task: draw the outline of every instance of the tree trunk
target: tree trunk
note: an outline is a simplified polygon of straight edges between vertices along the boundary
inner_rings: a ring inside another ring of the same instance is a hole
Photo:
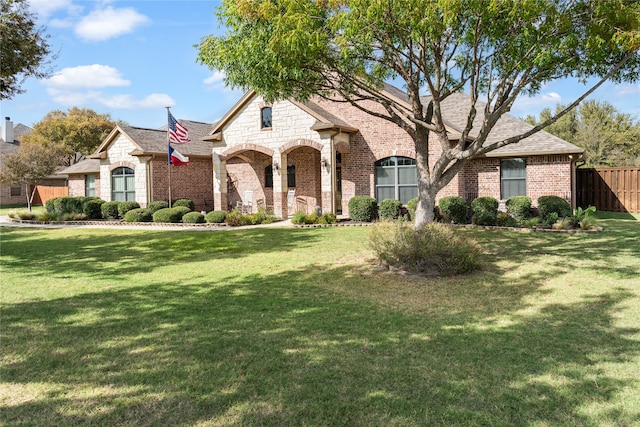
[[[435,195],[430,194],[430,192],[426,191],[424,193],[420,193],[416,210],[414,225],[415,229],[420,229],[424,227],[429,223],[434,222]]]
[[[26,183],[26,191],[25,191],[27,198],[28,211],[32,213],[32,203],[37,187],[36,185],[33,186],[33,190],[32,190],[30,195],[29,193],[29,189],[30,185]]]

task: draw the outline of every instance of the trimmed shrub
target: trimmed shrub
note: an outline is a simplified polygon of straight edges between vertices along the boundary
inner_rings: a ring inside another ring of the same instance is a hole
[[[57,197],[53,199],[53,212],[59,215],[77,213],[82,213],[82,200],[78,197],[62,196],[64,197]]]
[[[187,212],[174,208],[165,208],[159,210],[152,214],[153,222],[160,223],[179,223],[182,219],[183,215]]]
[[[467,205],[465,199],[459,196],[448,196],[439,200],[439,210],[444,222],[461,224],[466,223],[467,213]]]
[[[183,223],[194,224],[198,224],[205,223],[205,218],[203,214],[199,212],[188,212],[182,217],[182,221]]]
[[[228,212],[224,211],[218,210],[217,211],[213,211],[206,214],[205,218],[207,223],[224,223]]]
[[[531,198],[526,196],[512,196],[506,200],[505,204],[507,212],[510,215],[518,222],[521,222],[527,219],[531,216],[531,207],[532,205]]]
[[[393,220],[397,219],[400,215],[402,204],[399,200],[393,199],[384,199],[380,204],[378,210],[378,214],[381,219],[386,220]]]
[[[122,202],[116,201],[110,201],[102,204],[101,206],[101,210],[103,218],[108,219],[118,219],[119,216],[118,211],[118,205]]]
[[[54,203],[56,198],[51,198],[45,202],[45,211],[50,214],[54,212]]]
[[[514,227],[518,224],[517,223],[516,219],[511,216],[511,215],[507,213],[502,212],[497,214],[496,219],[496,225],[506,227]]]
[[[369,245],[382,265],[416,273],[437,276],[442,276],[468,273],[480,267],[480,250],[478,245],[474,240],[463,237],[451,227],[440,223],[431,223],[420,229],[416,230],[406,222],[399,221],[391,223],[383,223],[373,227],[369,237]]]
[[[152,214],[156,212],[161,209],[168,208],[168,202],[164,201],[153,201],[148,204],[147,208],[151,213]]]
[[[376,218],[377,202],[375,198],[368,196],[355,196],[349,200],[348,205],[350,218],[355,221],[371,222]]]
[[[122,201],[118,206],[118,213],[120,217],[120,218],[124,218],[125,214],[130,210],[140,208],[140,206],[138,202],[132,201]]]
[[[104,200],[97,198],[90,198],[84,201],[83,208],[83,212],[87,219],[102,219],[102,212],[101,207],[105,202]]]
[[[472,216],[472,223],[479,225],[489,225],[491,226],[496,224],[497,215],[499,203],[498,200],[492,197],[480,197],[473,200],[471,204]]]
[[[418,202],[418,198],[412,198],[407,204],[407,209],[409,213],[410,219],[415,219],[415,215],[417,207]]]
[[[550,225],[556,222],[558,218],[571,217],[571,208],[568,202],[562,198],[557,196],[541,196],[538,200],[538,207],[539,215],[544,223]],[[550,218],[553,213],[556,213],[555,220]]]
[[[195,208],[195,206],[192,200],[184,198],[183,198],[175,200],[172,204],[172,207],[185,207],[189,208],[189,211],[193,211]]]
[[[126,212],[123,219],[127,222],[151,222],[153,218],[152,219],[152,214],[148,209],[142,208],[135,208]]]
[[[170,208],[173,209],[177,212],[178,212],[180,216],[180,221],[184,215],[190,212],[192,210],[185,206],[177,206],[175,207]]]

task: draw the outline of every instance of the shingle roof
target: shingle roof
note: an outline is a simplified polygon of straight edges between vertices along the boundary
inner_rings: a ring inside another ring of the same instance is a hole
[[[59,174],[65,174],[69,175],[76,174],[81,174],[98,173],[100,168],[100,159],[84,159],[68,167],[57,172]]]
[[[357,129],[345,121],[330,112],[315,102],[307,101],[307,102],[299,104],[304,106],[312,112],[317,121],[311,129],[343,128],[347,131],[357,132]]]
[[[548,154],[576,154],[583,153],[583,149],[572,144],[543,130],[536,133],[518,142],[487,153],[487,157],[522,156]],[[451,95],[442,102],[443,119],[446,125],[460,132],[464,129],[469,109],[469,95],[461,93]],[[505,114],[498,121],[495,126],[489,134],[485,145],[493,143],[515,135],[521,134],[534,127],[530,124],[509,114]],[[478,100],[476,107],[479,112],[474,121],[473,128],[470,133],[470,137],[476,137],[481,127],[483,118],[481,112],[486,104]],[[422,97],[423,103],[428,103],[430,97]]]
[[[141,149],[133,151],[135,155],[163,154],[167,154],[167,127],[156,129],[143,128],[131,126],[119,126],[115,129],[118,129]],[[207,157],[212,155],[213,144],[209,141],[202,141],[201,138],[206,135],[213,125],[209,123],[204,123],[181,119],[178,121],[188,129],[191,142],[179,146],[178,151],[182,154],[188,156],[200,156]],[[98,152],[106,150],[104,142],[98,150]]]

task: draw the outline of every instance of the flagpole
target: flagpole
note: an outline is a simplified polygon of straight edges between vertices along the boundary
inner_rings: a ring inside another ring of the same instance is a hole
[[[170,125],[169,120],[170,108],[171,107],[167,106],[167,121],[168,125],[167,130],[167,142],[168,170],[169,168],[168,177],[168,184],[169,196],[168,205],[171,209],[172,205],[172,201],[171,168],[171,162],[170,149],[169,151],[170,145],[170,139],[169,135]]]

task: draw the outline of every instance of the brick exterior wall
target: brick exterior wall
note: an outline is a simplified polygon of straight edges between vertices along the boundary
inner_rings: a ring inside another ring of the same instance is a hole
[[[20,195],[16,196],[11,196],[11,189],[12,185],[7,183],[0,183],[0,200],[2,205],[26,205],[27,201],[25,192],[24,185],[20,185]]]
[[[171,196],[173,200],[181,198],[186,198],[191,199],[194,203],[196,211],[209,211],[213,210],[213,166],[210,158],[204,158],[202,159],[191,157],[188,165],[180,166],[169,166],[166,157],[162,158],[157,158],[149,162],[149,168],[151,172],[152,196],[149,201],[169,200],[169,168],[171,168]]]

